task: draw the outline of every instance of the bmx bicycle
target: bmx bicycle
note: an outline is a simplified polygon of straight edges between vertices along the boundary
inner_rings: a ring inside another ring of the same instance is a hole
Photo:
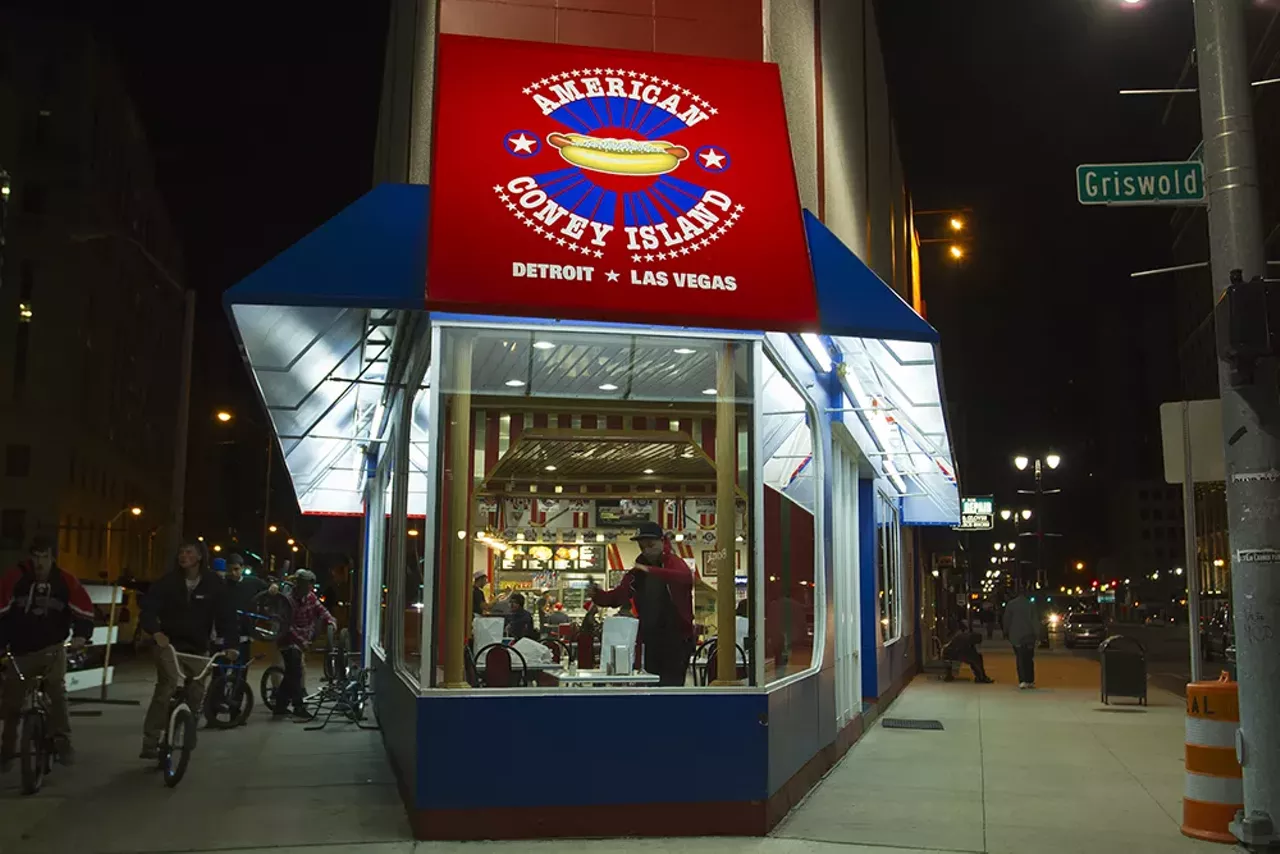
[[[247,634],[241,636],[240,659],[236,663],[226,662],[219,664],[206,695],[204,715],[210,729],[229,729],[246,724],[253,709],[255,700],[254,693],[248,681],[248,670],[251,662],[262,656],[251,658],[248,654],[251,640],[275,641],[288,618],[290,607],[287,599],[275,594],[264,594],[265,599],[255,599],[255,605],[260,601],[267,606],[259,609],[270,613],[240,610],[236,613],[247,629]],[[271,709],[278,680],[264,677],[260,691],[264,702]]]
[[[196,715],[187,700],[188,690],[193,683],[203,680],[218,662],[226,659],[226,652],[219,652],[210,657],[180,653],[170,644],[169,649],[181,680],[170,698],[168,722],[158,747],[158,766],[162,771],[165,785],[171,788],[176,787],[184,777],[189,764],[191,752],[196,747]],[[182,658],[205,663],[197,675],[191,676],[183,671],[181,664]]]
[[[45,776],[51,772],[57,755],[57,746],[49,727],[49,700],[44,686],[45,676],[27,677],[22,673],[16,656],[6,650],[1,658],[8,666],[8,671],[24,686],[20,722],[19,750],[21,785],[22,794],[35,794],[41,789]]]

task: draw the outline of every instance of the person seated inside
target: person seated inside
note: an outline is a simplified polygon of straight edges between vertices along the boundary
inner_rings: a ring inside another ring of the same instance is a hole
[[[516,592],[511,594],[509,598],[511,609],[505,618],[504,629],[505,636],[515,640],[523,638],[530,638],[536,640],[538,636],[534,623],[533,615],[524,608],[526,598],[520,593]]]
[[[945,681],[954,681],[952,670],[952,662],[960,662],[968,665],[974,676],[975,683],[988,684],[993,682],[986,673],[982,656],[976,647],[982,642],[980,633],[970,631],[968,627],[962,626],[943,649],[943,657],[946,662]]]
[[[571,618],[564,611],[564,607],[562,603],[556,601],[547,614],[545,618],[545,625],[552,626],[565,625],[572,622]]]

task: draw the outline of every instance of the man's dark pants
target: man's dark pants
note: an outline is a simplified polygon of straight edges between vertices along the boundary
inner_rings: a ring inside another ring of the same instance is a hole
[[[281,647],[281,653],[284,666],[284,676],[277,690],[276,707],[273,711],[280,713],[288,711],[291,707],[295,710],[304,710],[303,677],[303,653],[301,649],[295,646]]]
[[[1035,679],[1034,659],[1035,647],[1035,641],[1024,643],[1014,645],[1018,683],[1034,683]]]
[[[645,671],[659,676],[659,686],[676,687],[685,687],[687,670],[694,646],[693,641],[676,638],[657,643],[646,643],[644,655]]]

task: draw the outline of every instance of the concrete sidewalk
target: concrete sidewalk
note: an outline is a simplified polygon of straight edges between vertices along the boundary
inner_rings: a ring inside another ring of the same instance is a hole
[[[1057,651],[1037,657],[1037,690],[1018,691],[1011,650],[999,643],[983,647],[994,686],[920,676],[887,712],[886,717],[941,720],[945,731],[888,730],[877,724],[776,832],[777,837],[849,844],[880,845],[927,851],[990,852],[994,854],[1053,851],[1057,854],[1147,851],[1169,852],[1222,851],[1222,847],[1190,840],[1180,834],[1185,706],[1179,697],[1157,690],[1148,697],[1149,706],[1123,705],[1103,706],[1098,699],[1098,663]]]
[[[887,712],[887,717],[939,719],[944,731],[886,730],[877,723],[770,839],[558,840],[534,843],[413,843],[377,733],[336,725],[326,732],[306,732],[296,725],[270,722],[258,711],[247,728],[204,734],[187,779],[171,792],[136,759],[140,707],[107,707],[100,718],[75,718],[80,765],[56,770],[41,794],[25,799],[16,791],[16,777],[0,778],[0,850],[6,854],[219,851],[229,854],[465,854],[482,850],[560,854],[655,854],[676,849],[696,854],[902,854],[906,852],[986,852],[1001,854],[1223,851],[1223,847],[1188,840],[1179,833],[1183,779],[1183,705],[1180,698],[1155,690],[1148,707],[1099,705],[1098,663],[1058,651],[1037,658],[1038,691],[1018,692],[1008,648],[995,641],[984,650],[996,684],[944,683],[928,675],[917,678]],[[149,671],[124,672],[116,696],[146,697]]]

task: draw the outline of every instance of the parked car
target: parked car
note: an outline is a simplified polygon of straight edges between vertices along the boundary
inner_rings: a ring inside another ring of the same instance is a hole
[[[1201,630],[1201,646],[1202,654],[1206,660],[1234,661],[1235,645],[1233,623],[1229,609],[1224,607],[1206,621]]]
[[[1063,632],[1064,644],[1068,649],[1080,646],[1098,646],[1106,637],[1106,623],[1101,614],[1094,612],[1068,614],[1063,623]]]

